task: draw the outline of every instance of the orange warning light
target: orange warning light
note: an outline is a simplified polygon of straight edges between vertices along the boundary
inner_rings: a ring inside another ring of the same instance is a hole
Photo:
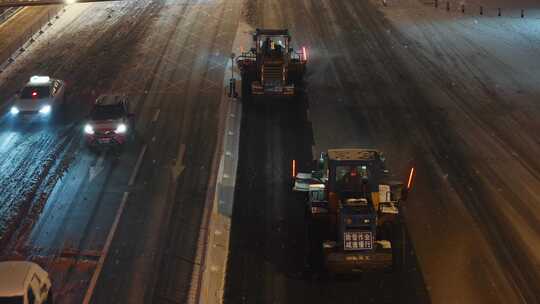
[[[407,186],[407,189],[411,189],[412,183],[413,178],[415,169],[413,168],[415,167],[412,167],[410,173]]]

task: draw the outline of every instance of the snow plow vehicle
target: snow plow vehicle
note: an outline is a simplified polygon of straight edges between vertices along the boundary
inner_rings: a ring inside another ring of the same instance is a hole
[[[241,72],[242,82],[242,89],[244,93],[255,95],[268,95],[291,96],[295,95],[298,91],[298,87],[302,81],[307,60],[307,52],[304,46],[300,52],[296,52],[290,45],[291,37],[287,29],[256,29],[253,38],[255,46],[248,52],[243,52],[236,60],[238,66]]]
[[[295,178],[293,190],[306,193],[306,213],[311,221],[318,221],[322,223],[324,237],[320,236],[325,268],[331,273],[349,273],[373,271],[394,271],[399,269],[404,251],[400,212],[400,204],[406,199],[407,190],[401,182],[388,180],[389,172],[385,167],[383,154],[376,150],[364,149],[334,149],[322,154],[312,172],[294,173]]]

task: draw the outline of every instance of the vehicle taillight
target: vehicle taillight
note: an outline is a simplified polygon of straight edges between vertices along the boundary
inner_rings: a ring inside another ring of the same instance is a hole
[[[303,53],[304,61],[307,61],[308,57],[307,51],[306,47],[301,48],[303,49]]]
[[[38,93],[34,91],[33,93],[32,91],[32,97],[37,97],[38,95]]]

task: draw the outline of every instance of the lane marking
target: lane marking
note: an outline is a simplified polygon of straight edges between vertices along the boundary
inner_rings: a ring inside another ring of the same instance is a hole
[[[180,176],[185,168],[185,166],[183,164],[183,159],[186,147],[185,144],[181,144],[179,148],[179,151],[174,165],[172,168],[172,170],[173,178],[176,179]]]
[[[105,245],[102,252],[96,268],[89,284],[87,291],[83,300],[83,304],[89,304],[91,299],[99,277],[109,250],[120,219],[127,201],[128,195],[129,197],[129,192],[124,192],[121,203],[116,215],[113,223],[106,240]]]
[[[160,113],[160,109],[157,109],[153,117],[152,122],[153,123],[154,123],[158,120]]]
[[[89,182],[92,182],[93,179],[103,171],[104,167],[103,162],[104,164],[105,158],[105,153],[103,150],[100,154],[96,163],[94,166],[90,166],[89,171]]]
[[[143,158],[147,149],[147,145],[145,144],[142,149],[139,155],[134,169],[130,177],[128,184],[128,186],[132,186],[134,183],[141,165],[142,163]]]

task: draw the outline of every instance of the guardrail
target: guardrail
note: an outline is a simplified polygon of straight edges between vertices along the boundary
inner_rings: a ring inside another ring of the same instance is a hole
[[[7,20],[18,11],[22,8],[17,8],[9,7],[11,8],[0,9],[0,24],[1,24]]]
[[[54,5],[60,5],[77,3],[96,2],[103,2],[118,1],[122,0],[0,0],[0,7],[14,7],[31,6]]]
[[[64,11],[65,11],[63,6],[59,6],[55,7],[51,7],[46,15],[37,20],[34,20],[33,24],[29,28],[21,34],[20,33],[18,38],[14,40],[8,45],[4,46],[0,52],[0,73],[2,73],[5,68],[15,61],[15,59],[19,56],[32,44],[33,44],[38,37],[43,34],[47,27],[52,26],[54,20],[59,18],[59,14]]]
[[[446,11],[450,13],[457,13],[463,15],[475,16],[515,18],[527,19],[540,19],[540,9],[536,7],[526,6],[520,8],[515,5],[506,6],[490,4],[485,5],[480,1],[476,1],[473,3],[466,3],[462,1],[450,0],[433,0],[428,2],[424,2],[425,5],[429,5],[437,9]]]
[[[62,4],[66,4],[68,3],[64,0],[0,0],[0,7],[19,7],[28,6],[45,5]]]

